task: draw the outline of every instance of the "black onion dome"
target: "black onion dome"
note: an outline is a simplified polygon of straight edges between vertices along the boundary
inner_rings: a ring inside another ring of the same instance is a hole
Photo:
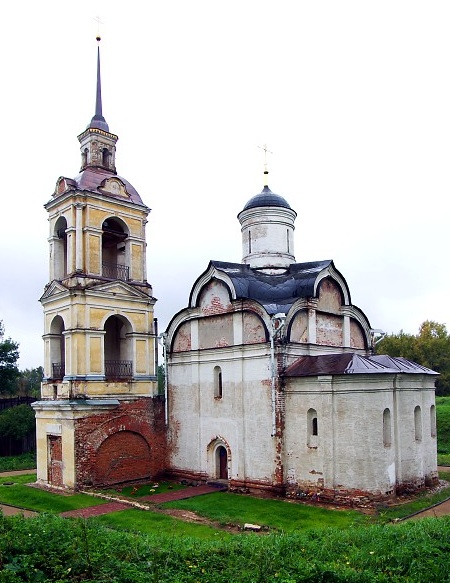
[[[289,203],[281,196],[272,192],[268,186],[264,186],[263,190],[258,194],[251,198],[246,204],[243,209],[243,211],[253,208],[262,207],[280,207],[284,208],[291,209]]]

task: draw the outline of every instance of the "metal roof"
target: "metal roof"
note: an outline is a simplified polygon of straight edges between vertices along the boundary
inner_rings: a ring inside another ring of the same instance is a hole
[[[281,196],[272,192],[266,184],[261,192],[250,199],[246,204],[241,212],[252,208],[265,207],[281,207],[286,208],[292,210],[288,202]]]
[[[74,179],[76,186],[79,190],[85,190],[93,192],[101,192],[99,189],[106,179],[115,177],[124,183],[127,192],[131,199],[134,203],[143,204],[143,202],[140,196],[134,187],[124,178],[108,170],[97,167],[87,167],[78,175]],[[112,194],[108,192],[107,196],[118,199],[124,200],[124,196]]]
[[[261,303],[269,314],[275,314],[281,312],[287,313],[292,305],[300,298],[313,297],[315,284],[318,274],[333,262],[329,260],[291,264],[283,274],[275,275],[264,274],[246,264],[241,264],[217,261],[210,262],[218,270],[224,272],[232,281],[236,294],[237,299],[251,299]]]
[[[341,353],[339,354],[329,354],[314,356],[302,356],[287,368],[284,374],[287,377],[303,377],[325,375],[362,374],[386,373],[391,374],[405,373],[437,375],[436,372],[404,358],[381,355],[367,357],[353,353]]]

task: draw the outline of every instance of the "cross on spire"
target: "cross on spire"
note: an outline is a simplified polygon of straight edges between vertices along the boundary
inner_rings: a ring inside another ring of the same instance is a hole
[[[100,25],[103,24],[99,16],[95,16],[97,17],[94,17],[94,20],[97,24],[97,33],[96,38],[97,42],[100,42],[101,38],[100,33]]]
[[[267,181],[268,183],[268,176],[269,172],[268,169],[267,154],[273,154],[273,152],[268,149],[267,144],[263,144],[262,146],[258,146],[258,148],[262,149],[264,152],[264,174],[265,182],[264,186],[268,186]]]

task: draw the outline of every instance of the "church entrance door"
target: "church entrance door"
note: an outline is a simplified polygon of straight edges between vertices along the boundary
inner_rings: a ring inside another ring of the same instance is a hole
[[[217,478],[223,480],[228,480],[228,460],[227,451],[225,447],[219,446],[216,451],[218,471],[218,475]]]

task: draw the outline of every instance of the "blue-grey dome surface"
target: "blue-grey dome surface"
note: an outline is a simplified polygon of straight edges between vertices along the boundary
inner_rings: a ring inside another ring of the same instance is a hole
[[[243,209],[243,211],[253,208],[264,207],[280,207],[284,208],[291,209],[289,203],[281,196],[272,192],[268,186],[264,186],[263,190],[258,194],[251,198],[246,204]]]

